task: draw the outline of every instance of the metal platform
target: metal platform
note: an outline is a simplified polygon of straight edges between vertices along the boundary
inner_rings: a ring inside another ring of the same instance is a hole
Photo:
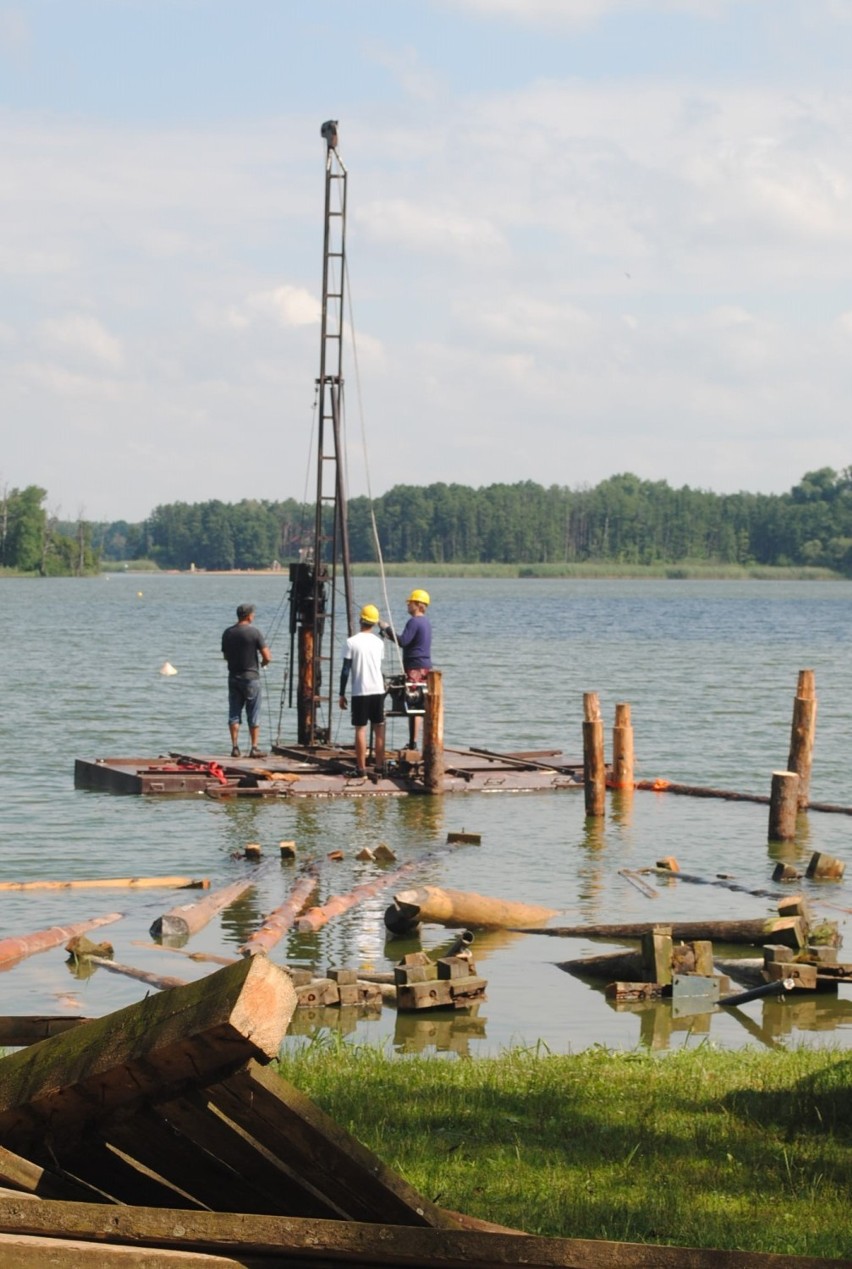
[[[356,776],[352,749],[307,750],[279,747],[263,759],[235,759],[213,754],[172,752],[156,757],[110,757],[75,760],[74,783],[77,788],[120,794],[171,796],[203,795],[215,799],[246,797],[344,797],[417,795],[426,793],[419,755],[407,749],[389,757],[384,775],[369,769],[366,776]],[[444,748],[444,792],[501,792],[516,793],[582,788],[583,761],[554,749],[503,754],[477,749]]]

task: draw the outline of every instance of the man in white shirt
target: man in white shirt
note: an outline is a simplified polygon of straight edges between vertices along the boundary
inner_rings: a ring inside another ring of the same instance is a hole
[[[382,639],[373,632],[380,616],[375,604],[366,604],[360,612],[360,632],[348,638],[344,647],[340,681],[339,704],[341,710],[347,708],[346,689],[351,672],[352,680],[351,720],[355,730],[356,776],[366,776],[367,742],[367,723],[373,726],[375,769],[380,772],[384,768],[385,734],[384,701],[386,692],[382,667],[384,648]]]

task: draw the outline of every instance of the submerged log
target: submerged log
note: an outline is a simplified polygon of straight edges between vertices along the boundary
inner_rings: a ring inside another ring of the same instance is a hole
[[[187,981],[176,977],[159,975],[117,962],[111,959],[94,955],[89,955],[80,958],[109,971],[144,983],[158,990],[166,990],[187,985]]]
[[[385,923],[393,932],[400,933],[422,922],[484,929],[509,928],[521,922],[543,922],[557,914],[558,910],[541,906],[486,897],[478,894],[428,886],[397,893],[394,897],[394,905],[385,913]]]
[[[55,926],[26,935],[0,940],[0,965],[16,961],[28,956],[57,946],[78,935],[122,919],[124,914],[114,913],[65,926]]]
[[[250,936],[239,949],[242,956],[251,956],[261,953],[268,953],[290,928],[318,885],[318,877],[312,873],[306,873],[295,882],[287,900],[267,916],[262,926]]]
[[[761,945],[774,942],[800,948],[805,942],[804,924],[799,917],[791,918],[764,918],[748,920],[710,921],[671,921],[672,937],[686,941],[703,940],[725,943]],[[607,939],[611,940],[638,939],[655,928],[655,923],[639,923],[605,924],[545,928],[535,927],[513,927],[515,932],[544,934],[558,937]]]
[[[640,982],[645,980],[644,958],[640,951],[617,951],[556,963],[558,968],[576,977],[612,982],[620,981],[631,982]]]
[[[149,931],[152,938],[169,937],[187,938],[201,930],[216,915],[244,894],[255,882],[251,879],[242,879],[220,889],[193,903],[181,905],[163,914],[154,921]]]
[[[345,895],[333,895],[324,905],[313,908],[299,918],[296,924],[300,933],[316,931],[334,917],[341,914],[420,869],[427,860],[433,857],[436,852],[429,852],[428,854],[403,866],[395,871],[358,886]]]

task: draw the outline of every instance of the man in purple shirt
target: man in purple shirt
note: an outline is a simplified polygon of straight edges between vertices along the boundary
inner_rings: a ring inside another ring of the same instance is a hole
[[[397,633],[385,622],[380,623],[381,634],[398,644],[402,651],[404,673],[408,683],[425,685],[429,671],[432,667],[431,652],[432,628],[426,613],[430,600],[429,593],[422,589],[414,589],[407,600],[408,620],[402,631]],[[411,748],[417,748],[419,738],[421,718],[420,714],[411,714],[409,718],[409,739]]]

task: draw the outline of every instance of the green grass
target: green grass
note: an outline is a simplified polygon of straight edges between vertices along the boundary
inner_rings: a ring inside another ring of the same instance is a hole
[[[570,1057],[515,1050],[500,1058],[448,1061],[419,1057],[400,1059],[378,1050],[329,1041],[281,1058],[281,1072],[433,1202],[535,1234],[842,1258],[852,1255],[852,1096],[852,1055],[824,1050],[722,1052],[706,1047],[659,1056],[592,1049]]]

